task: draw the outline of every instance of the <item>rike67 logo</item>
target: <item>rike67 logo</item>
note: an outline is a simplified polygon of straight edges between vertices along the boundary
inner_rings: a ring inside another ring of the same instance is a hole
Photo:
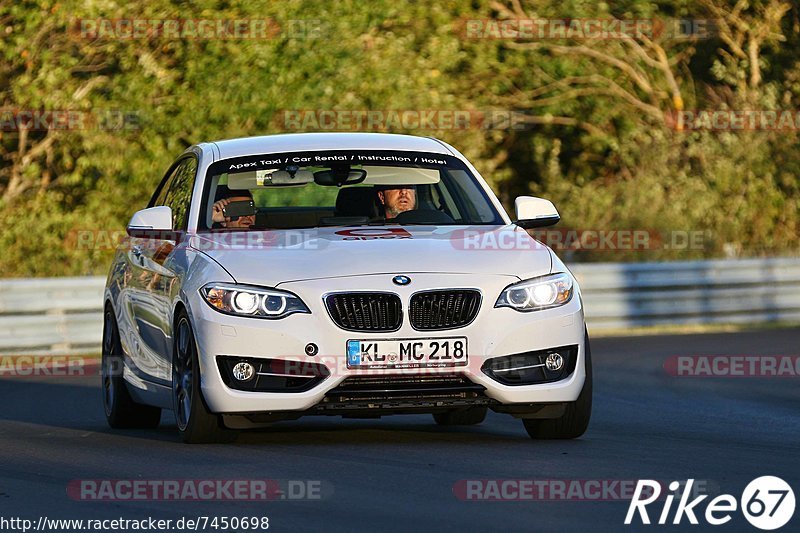
[[[739,501],[732,495],[726,494],[718,495],[706,503],[704,514],[700,512],[699,506],[709,495],[699,495],[690,500],[694,479],[688,479],[685,485],[677,481],[671,482],[668,487],[670,492],[663,500],[663,506],[656,523],[660,525],[667,524],[671,514],[674,500],[678,499],[671,524],[679,525],[685,516],[690,524],[698,525],[698,514],[710,525],[722,525],[731,521],[738,507],[750,525],[762,530],[775,530],[784,526],[791,520],[795,509],[795,496],[790,485],[780,478],[773,476],[762,476],[751,481],[744,490]],[[628,525],[632,524],[637,515],[642,524],[651,525],[651,520],[646,507],[661,499],[661,484],[654,480],[639,480],[630,503],[624,523]],[[677,493],[683,485],[682,493]]]

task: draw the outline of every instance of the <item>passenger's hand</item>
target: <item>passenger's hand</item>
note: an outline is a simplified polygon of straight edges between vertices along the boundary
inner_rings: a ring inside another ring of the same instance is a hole
[[[218,201],[213,204],[212,209],[212,221],[218,223],[225,223],[225,217],[223,211],[224,207],[229,203],[230,203],[230,199],[226,198]]]

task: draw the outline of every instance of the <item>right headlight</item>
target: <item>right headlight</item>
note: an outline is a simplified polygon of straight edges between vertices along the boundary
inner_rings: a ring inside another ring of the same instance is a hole
[[[231,315],[271,319],[280,319],[295,313],[310,313],[310,311],[298,296],[286,291],[225,283],[209,283],[200,290],[202,296],[209,305],[218,311]]]
[[[570,301],[573,293],[573,277],[568,273],[558,273],[526,280],[509,286],[504,289],[495,303],[495,307],[510,307],[518,311],[525,312],[546,309],[561,306]]]

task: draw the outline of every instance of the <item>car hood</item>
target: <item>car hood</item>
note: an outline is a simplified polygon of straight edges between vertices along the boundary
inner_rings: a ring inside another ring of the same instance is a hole
[[[510,275],[523,279],[551,273],[552,258],[548,248],[532,238],[518,226],[393,226],[389,225],[236,232],[232,231],[203,232],[191,236],[187,245],[211,257],[230,273],[236,282],[272,286],[285,282],[375,274],[442,273]]]

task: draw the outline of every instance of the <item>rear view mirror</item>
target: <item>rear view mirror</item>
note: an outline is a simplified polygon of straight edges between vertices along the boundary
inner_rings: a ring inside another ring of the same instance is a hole
[[[513,222],[518,226],[525,229],[550,226],[554,225],[560,220],[560,216],[552,202],[542,198],[527,196],[521,196],[516,198],[515,202],[516,220]]]
[[[327,186],[337,186],[352,185],[360,183],[364,181],[367,175],[366,171],[362,169],[336,168],[314,172],[314,180],[318,185]]]

